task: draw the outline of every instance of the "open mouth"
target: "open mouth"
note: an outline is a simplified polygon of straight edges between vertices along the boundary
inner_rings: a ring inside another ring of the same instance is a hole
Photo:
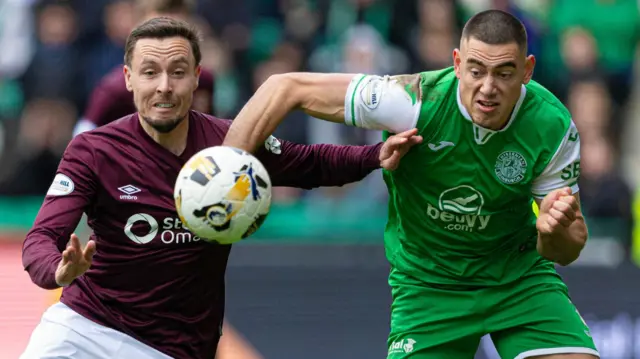
[[[480,101],[480,100],[477,102],[483,106],[490,107],[494,107],[498,106],[498,104],[497,102],[487,101]]]
[[[153,105],[155,106],[153,107],[157,108],[166,109],[170,109],[175,107],[175,104],[169,103],[157,103]]]
[[[499,103],[491,101],[486,101],[478,100],[477,103],[482,111],[487,112],[493,111],[494,109],[498,107]]]

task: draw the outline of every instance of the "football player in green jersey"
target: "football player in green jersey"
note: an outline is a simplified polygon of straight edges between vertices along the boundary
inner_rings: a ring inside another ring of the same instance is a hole
[[[289,111],[300,109],[317,118],[364,128],[384,130],[384,136],[412,130],[424,140],[406,155],[395,170],[382,172],[389,190],[389,217],[384,236],[387,257],[391,265],[389,280],[393,298],[388,358],[472,359],[482,336],[489,333],[502,358],[590,359],[599,357],[587,326],[573,304],[554,264],[568,265],[577,259],[589,236],[581,210],[577,183],[580,172],[580,139],[568,109],[545,88],[531,80],[535,63],[534,56],[527,56],[527,34],[521,22],[508,13],[492,10],[476,14],[464,27],[459,48],[453,52],[453,66],[444,70],[397,76],[341,74],[290,73],[271,77],[240,112],[230,129],[224,144],[252,151],[262,143]],[[534,200],[540,210],[537,218],[531,209]]]

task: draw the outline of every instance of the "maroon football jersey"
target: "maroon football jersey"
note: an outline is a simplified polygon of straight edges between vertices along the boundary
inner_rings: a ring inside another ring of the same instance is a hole
[[[231,122],[192,111],[190,115],[187,147],[182,155],[176,156],[151,139],[143,129],[136,114],[130,115],[103,127],[76,136],[65,151],[56,176],[23,246],[23,263],[34,283],[46,289],[56,288],[54,273],[68,240],[84,212],[93,231],[91,239],[95,240],[97,249],[90,269],[63,290],[61,301],[82,315],[98,323],[125,333],[175,358],[214,358],[223,321],[225,290],[224,275],[231,246],[205,242],[183,228],[174,207],[173,187],[181,167],[194,154],[202,149],[221,144]],[[368,146],[300,145],[271,138],[256,155],[267,168],[274,186],[291,186],[304,188],[341,185],[360,180],[379,166],[378,156],[380,145]]]
[[[94,123],[96,127],[102,126],[135,112],[136,110],[133,99],[133,94],[127,90],[122,67],[118,67],[103,77],[103,78],[91,94],[85,113],[81,119]],[[198,88],[194,94],[194,104],[192,107],[196,110],[207,113],[213,113],[213,101],[214,81],[212,72],[202,69],[199,81]]]

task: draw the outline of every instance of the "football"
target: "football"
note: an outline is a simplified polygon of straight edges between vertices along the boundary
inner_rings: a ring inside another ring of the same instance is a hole
[[[202,150],[190,158],[182,168],[175,183],[174,196],[178,216],[186,228],[203,240],[223,244],[231,244],[246,238],[258,230],[268,215],[271,202],[271,183],[268,173],[260,161],[248,152],[225,146],[216,146]]]

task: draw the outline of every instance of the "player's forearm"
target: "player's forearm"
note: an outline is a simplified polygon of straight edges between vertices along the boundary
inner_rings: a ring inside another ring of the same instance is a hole
[[[22,258],[23,266],[28,273],[33,283],[44,289],[54,289],[59,287],[55,279],[55,272],[58,264],[62,258],[61,253],[57,247],[53,239],[49,238],[46,234],[36,232],[32,232],[27,237],[23,245]]]
[[[312,161],[309,166],[313,169],[306,178],[306,184],[311,187],[328,186],[341,186],[361,180],[373,171],[380,168],[379,154],[382,144],[371,146],[346,146],[328,145],[325,144],[309,146],[313,152]]]
[[[538,251],[542,256],[563,266],[569,265],[577,259],[585,245],[588,237],[588,230],[584,218],[580,216],[577,220],[573,222],[569,228],[561,234],[553,235],[545,235],[539,234],[537,243]]]
[[[323,144],[309,145],[302,145],[285,142],[283,146],[283,155],[271,158],[278,161],[273,163],[267,162],[268,169],[273,169],[273,186],[285,186],[309,189],[324,186],[340,186],[361,180],[373,171],[380,168],[379,153],[383,143],[371,146],[343,146]]]
[[[263,143],[267,138],[277,127],[287,114],[299,106],[300,100],[293,90],[293,83],[289,77],[285,75],[274,75],[264,82],[235,118],[223,142],[223,145],[242,149],[253,153],[261,143]]]

